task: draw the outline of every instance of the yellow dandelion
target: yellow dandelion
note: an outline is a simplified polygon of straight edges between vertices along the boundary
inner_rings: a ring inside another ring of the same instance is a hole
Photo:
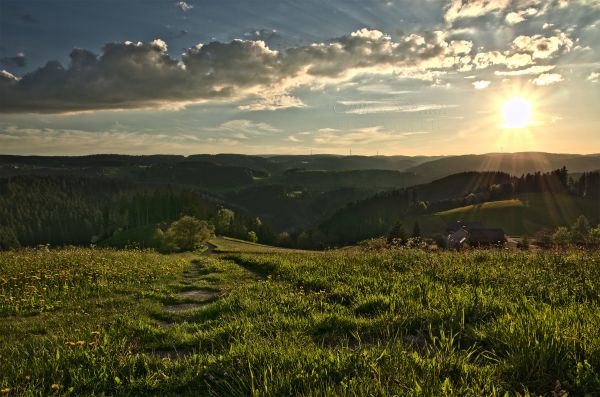
[[[6,394],[10,393],[11,389],[7,387],[5,388],[0,389],[0,394]]]
[[[60,389],[60,385],[55,383],[51,385],[51,390],[55,392],[58,392]]]
[[[78,340],[76,343],[76,345],[81,347],[81,346],[85,345],[85,341],[81,340]]]

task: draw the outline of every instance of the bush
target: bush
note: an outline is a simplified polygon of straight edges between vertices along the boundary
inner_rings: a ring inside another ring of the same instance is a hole
[[[184,251],[193,250],[197,248],[204,242],[211,238],[214,234],[214,226],[205,221],[189,216],[185,216],[177,221],[173,222],[165,234],[163,240],[162,249],[167,252],[178,251]],[[157,236],[160,237],[160,233],[156,233]]]
[[[568,244],[571,240],[571,235],[568,228],[563,226],[559,227],[558,227],[552,236],[552,240],[554,244],[560,246],[564,246]]]
[[[256,233],[257,232],[251,231],[250,230],[247,234],[247,241],[254,242],[252,243],[257,243],[258,241],[258,237]]]
[[[530,245],[529,237],[526,235],[525,235],[518,241],[517,245],[517,248],[525,250],[529,249]]]
[[[388,248],[388,245],[385,237],[379,237],[377,238],[373,238],[365,240],[358,242],[358,246],[362,249],[368,251],[384,250]]]
[[[584,215],[580,215],[571,227],[571,241],[575,244],[586,244],[590,233],[590,225],[588,220]]]

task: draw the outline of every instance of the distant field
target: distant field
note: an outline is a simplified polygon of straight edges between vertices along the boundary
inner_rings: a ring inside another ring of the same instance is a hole
[[[303,252],[305,251],[275,247],[227,237],[216,237],[208,241],[215,247],[215,252],[220,253],[282,253]]]
[[[215,242],[224,248],[262,252],[213,255],[160,255],[149,251],[93,249],[33,250],[0,253],[0,392],[9,395],[74,395],[231,396],[350,395],[469,396],[542,395],[598,395],[600,391],[600,338],[597,327],[600,321],[600,253],[574,250],[532,253],[480,250],[457,253],[398,250],[367,252],[356,249],[316,253],[280,250],[239,241],[219,239]]]

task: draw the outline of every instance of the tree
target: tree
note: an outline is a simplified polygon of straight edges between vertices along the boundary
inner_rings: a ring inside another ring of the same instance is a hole
[[[216,233],[221,235],[230,233],[232,225],[234,221],[235,215],[234,211],[226,208],[219,209],[217,214],[215,220]]]
[[[258,242],[258,238],[257,234],[253,231],[249,231],[247,234],[247,241],[254,242],[252,243],[256,243]]]
[[[584,215],[580,215],[571,227],[571,238],[573,243],[578,244],[582,244],[586,243],[589,236],[590,230],[590,224],[588,220]]]
[[[214,234],[214,227],[205,221],[202,221],[190,216],[185,216],[180,219],[172,223],[165,236],[166,245],[169,250],[175,250],[182,251],[195,249]]]
[[[559,227],[558,227],[552,236],[552,240],[556,245],[563,246],[568,244],[571,239],[571,235],[568,228],[563,226]]]
[[[277,246],[286,247],[291,247],[292,243],[292,240],[288,232],[282,232],[277,235],[277,236],[275,240]]]
[[[420,238],[421,236],[421,232],[420,227],[418,221],[415,221],[414,225],[413,226],[412,237],[416,238]]]
[[[388,243],[393,243],[394,241],[395,240],[402,244],[403,243],[405,242],[407,238],[407,234],[401,222],[399,221],[395,223],[395,224],[392,228],[388,234],[387,239]]]
[[[15,249],[20,247],[20,244],[13,230],[9,228],[4,227],[0,227],[0,251],[5,250]]]
[[[600,224],[595,228],[590,230],[589,237],[589,242],[594,245],[600,245]]]
[[[152,245],[156,248],[161,248],[164,246],[165,240],[165,234],[162,229],[158,228],[153,232],[153,234],[151,240]]]

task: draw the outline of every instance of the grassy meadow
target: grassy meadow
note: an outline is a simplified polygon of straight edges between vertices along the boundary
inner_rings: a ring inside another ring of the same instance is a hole
[[[279,396],[283,395],[428,396],[453,395],[598,395],[600,391],[600,253],[587,251],[512,252],[501,250],[477,250],[458,253],[409,250],[367,251],[352,249],[316,253],[286,250],[253,252],[248,246],[228,240],[230,253],[205,256],[198,254],[160,255],[152,251],[95,249],[26,250],[0,253],[0,392],[5,395],[150,395]]]

